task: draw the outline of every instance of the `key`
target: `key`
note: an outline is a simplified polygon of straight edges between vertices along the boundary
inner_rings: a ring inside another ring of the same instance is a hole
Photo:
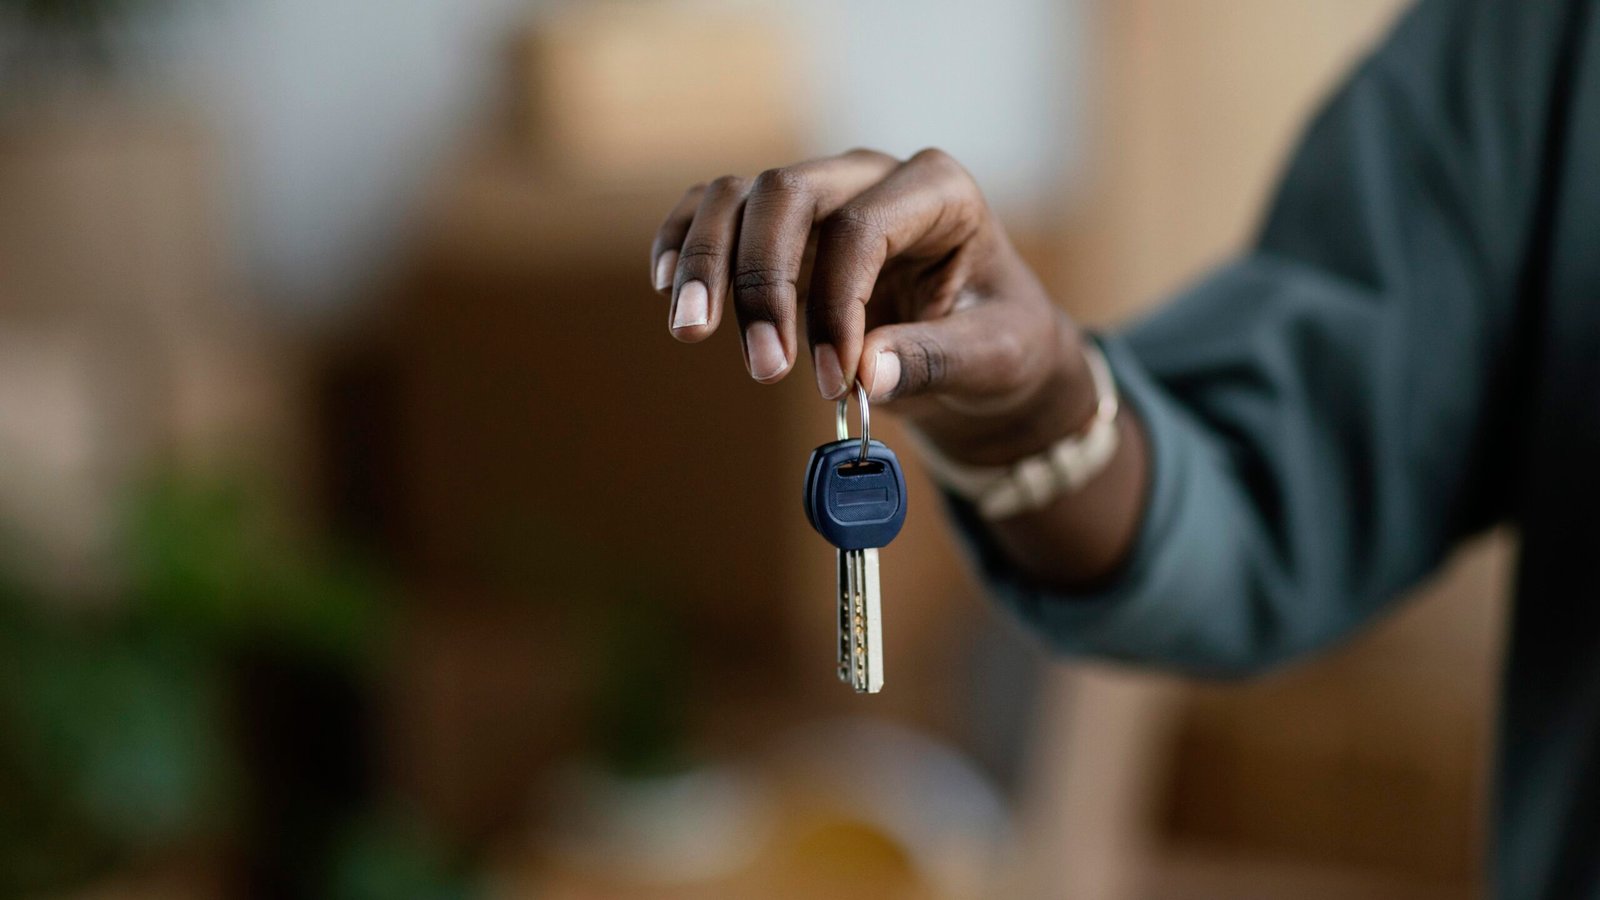
[[[881,633],[881,600],[878,550],[894,539],[905,521],[906,485],[897,457],[886,445],[870,439],[870,421],[865,393],[857,386],[863,426],[861,439],[848,438],[845,401],[841,399],[838,414],[839,439],[814,450],[806,471],[805,506],[808,522],[837,549],[837,575],[838,631],[837,670],[839,678],[859,692],[877,693],[883,685],[883,657]]]
[[[881,640],[881,600],[878,548],[888,544],[902,527],[905,511],[905,482],[897,459],[889,448],[878,442],[869,442],[867,461],[860,461],[860,441],[847,438],[818,448],[809,490],[809,515],[815,529],[838,548],[839,676],[859,692],[878,692],[883,682],[883,654]]]

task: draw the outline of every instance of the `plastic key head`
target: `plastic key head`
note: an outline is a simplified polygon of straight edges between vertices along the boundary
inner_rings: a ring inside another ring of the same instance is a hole
[[[886,547],[898,534],[905,522],[907,491],[903,472],[895,453],[879,441],[869,441],[866,447],[866,459],[862,460],[862,441],[849,438],[825,444],[813,451],[807,470],[804,501],[808,520],[814,529],[837,548],[848,550]]]

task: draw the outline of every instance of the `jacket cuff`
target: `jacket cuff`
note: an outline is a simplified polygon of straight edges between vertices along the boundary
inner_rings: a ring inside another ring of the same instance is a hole
[[[1195,444],[1194,427],[1183,412],[1151,378],[1119,337],[1109,336],[1100,340],[1116,381],[1124,408],[1139,415],[1149,444],[1150,474],[1140,524],[1130,554],[1111,578],[1092,590],[1064,591],[1032,584],[1007,558],[970,502],[944,491],[945,500],[974,565],[997,598],[1063,653],[1087,652],[1114,658],[1132,658],[1140,655],[1122,639],[1124,632],[1148,625],[1163,630],[1155,607],[1181,583],[1180,579],[1193,561],[1179,537],[1186,491],[1194,468],[1190,456],[1204,450]]]

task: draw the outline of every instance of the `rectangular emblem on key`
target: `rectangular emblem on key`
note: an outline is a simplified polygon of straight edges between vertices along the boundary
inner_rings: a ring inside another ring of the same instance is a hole
[[[883,504],[889,502],[889,494],[887,489],[881,488],[877,489],[845,490],[838,491],[835,495],[837,504],[841,506],[853,506],[878,503]]]

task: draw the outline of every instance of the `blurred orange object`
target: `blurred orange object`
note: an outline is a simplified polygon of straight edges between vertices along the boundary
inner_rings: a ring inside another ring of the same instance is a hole
[[[697,180],[719,170],[752,173],[792,156],[797,142],[797,97],[789,42],[768,15],[743,14],[723,8],[711,11],[681,2],[584,4],[535,25],[526,36],[520,67],[520,109],[526,136],[552,171],[615,184]]]
[[[530,847],[508,849],[507,864],[496,869],[493,896],[580,900],[676,900],[680,898],[834,898],[838,900],[977,900],[994,896],[996,877],[1011,860],[1013,833],[1008,809],[990,780],[959,751],[926,734],[865,717],[815,723],[795,729],[771,750],[742,765],[708,765],[673,774],[646,778],[622,778],[592,766],[573,766],[557,775],[549,818]]]

